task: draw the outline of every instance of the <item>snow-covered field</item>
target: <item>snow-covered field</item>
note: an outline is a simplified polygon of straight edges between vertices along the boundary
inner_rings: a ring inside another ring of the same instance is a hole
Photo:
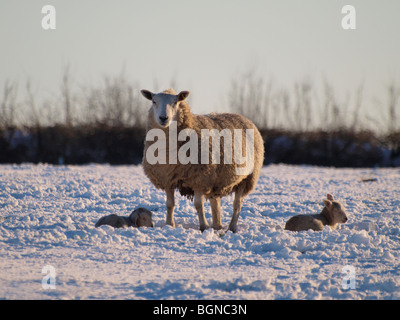
[[[13,299],[296,299],[400,299],[400,169],[341,169],[300,166],[272,165],[263,168],[256,190],[245,199],[236,235],[230,232],[224,234],[211,230],[201,233],[198,229],[197,215],[191,202],[177,194],[175,213],[176,229],[165,225],[165,195],[153,187],[139,166],[117,166],[99,165],[77,166],[23,165],[0,165],[0,298]],[[321,232],[310,231],[295,233],[283,230],[285,222],[293,215],[319,213],[327,191],[345,205],[349,221],[334,231],[327,227]],[[155,228],[136,228],[114,229],[108,226],[93,227],[100,217],[113,213],[126,216],[139,205],[154,211]],[[233,196],[222,199],[223,223],[226,229],[230,220]],[[50,281],[43,281],[51,288],[46,289],[42,287],[42,279],[48,279],[55,275],[55,289]],[[206,203],[207,218],[211,219],[210,206]],[[376,178],[376,181],[362,182],[363,178]],[[344,267],[354,273],[341,273]]]

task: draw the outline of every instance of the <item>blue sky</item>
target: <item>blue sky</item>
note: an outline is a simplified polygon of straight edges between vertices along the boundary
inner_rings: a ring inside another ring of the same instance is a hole
[[[160,90],[169,87],[173,78],[178,85],[177,90],[190,90],[192,107],[196,113],[222,110],[232,79],[251,69],[266,79],[272,78],[278,87],[289,87],[306,77],[316,84],[326,78],[339,95],[355,91],[360,83],[364,83],[365,99],[370,103],[374,98],[385,99],[384,87],[392,80],[400,82],[400,18],[400,1],[356,0],[283,0],[265,1],[211,0],[193,1],[165,0],[161,1],[151,0],[142,1],[126,0],[107,1],[103,0],[34,1],[28,0],[1,0],[0,5],[0,37],[2,45],[0,55],[0,91],[6,79],[18,82],[22,89],[27,78],[31,80],[38,95],[48,95],[57,94],[64,68],[69,65],[76,86],[95,84],[101,81],[104,75],[117,75],[123,70],[128,80],[140,83],[141,87],[154,91],[155,79]],[[357,30],[343,30],[341,26],[341,7],[350,3],[356,8]],[[56,30],[44,31],[41,26],[42,16],[41,7],[50,3],[56,7]]]

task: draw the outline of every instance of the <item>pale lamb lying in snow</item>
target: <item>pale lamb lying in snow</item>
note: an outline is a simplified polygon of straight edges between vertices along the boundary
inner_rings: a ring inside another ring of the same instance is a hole
[[[287,221],[285,226],[285,230],[296,231],[300,231],[307,230],[311,229],[315,231],[319,231],[323,230],[324,226],[327,225],[332,229],[336,229],[339,223],[344,223],[348,220],[345,211],[344,206],[339,202],[334,200],[332,194],[327,194],[327,199],[323,201],[325,206],[320,214],[304,215],[297,215],[292,217]]]

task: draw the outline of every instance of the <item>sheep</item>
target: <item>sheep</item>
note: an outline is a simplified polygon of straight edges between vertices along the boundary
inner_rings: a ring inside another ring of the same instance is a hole
[[[192,113],[188,104],[185,100],[189,95],[189,91],[182,91],[178,94],[174,89],[167,89],[160,93],[153,93],[147,90],[141,90],[142,95],[152,102],[148,115],[147,124],[147,131],[143,159],[143,168],[146,175],[157,189],[165,190],[167,206],[166,224],[174,227],[175,190],[192,200],[198,215],[200,230],[204,232],[209,226],[204,213],[204,198],[210,201],[212,216],[212,227],[216,230],[222,229],[220,210],[220,198],[235,193],[233,204],[233,212],[229,228],[233,232],[237,232],[237,224],[244,198],[255,188],[264,159],[264,144],[260,133],[254,124],[246,118],[238,114],[226,113],[213,113],[206,115],[196,115]],[[157,151],[166,153],[166,158],[170,160],[165,163],[155,163],[148,158],[147,152],[154,148],[155,143],[149,139],[149,134],[153,129],[161,130],[165,135],[165,145]],[[202,145],[201,152],[194,148],[190,149],[190,159],[195,161],[179,162],[171,151],[184,149],[184,144],[192,141],[196,147]],[[238,153],[241,157],[246,152],[245,158],[246,168],[251,167],[247,172],[239,172],[243,167],[244,161],[240,162],[236,158],[229,162],[229,155],[225,148],[228,143],[239,149]],[[211,154],[215,140],[212,136],[208,141],[204,142],[203,137],[204,132],[217,132],[218,139],[224,135],[224,147]],[[188,135],[189,141],[181,141],[181,134]],[[213,158],[218,156],[225,161],[220,164]],[[232,135],[241,133],[237,141],[233,141]],[[248,140],[248,132],[254,134]]]
[[[130,226],[135,227],[140,227],[144,226],[149,227],[154,227],[154,224],[152,220],[152,212],[144,208],[137,208],[131,213],[129,217],[121,217],[115,214],[108,215],[101,218],[98,221],[95,225],[96,228],[102,225],[109,225],[115,228],[130,227]]]
[[[345,213],[344,206],[339,202],[334,200],[332,195],[328,193],[327,195],[327,199],[323,200],[325,206],[320,214],[304,215],[297,215],[292,217],[287,221],[285,226],[285,230],[296,231],[300,231],[307,230],[311,229],[315,231],[319,231],[323,230],[324,226],[327,225],[332,229],[337,229],[338,223],[345,223],[348,219]]]

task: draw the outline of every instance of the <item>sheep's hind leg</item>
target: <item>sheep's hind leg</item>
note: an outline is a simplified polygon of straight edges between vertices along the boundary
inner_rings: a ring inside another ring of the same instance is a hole
[[[221,219],[220,212],[221,209],[220,204],[220,198],[218,197],[216,198],[210,198],[210,202],[212,211],[213,225],[213,229],[218,230],[222,229]]]
[[[174,197],[174,189],[168,189],[170,190],[166,190],[167,202],[166,201],[167,211],[166,224],[175,227],[174,218],[174,208],[175,204]]]
[[[204,210],[203,199],[203,195],[200,193],[195,193],[194,196],[194,205],[196,210],[198,214],[199,222],[200,226],[200,230],[203,231],[208,228],[209,228],[209,226],[205,217]]]
[[[235,196],[233,204],[233,212],[231,221],[229,226],[229,230],[235,233],[237,230],[237,224],[243,202],[244,197],[243,196],[243,191],[242,189],[235,191]]]

